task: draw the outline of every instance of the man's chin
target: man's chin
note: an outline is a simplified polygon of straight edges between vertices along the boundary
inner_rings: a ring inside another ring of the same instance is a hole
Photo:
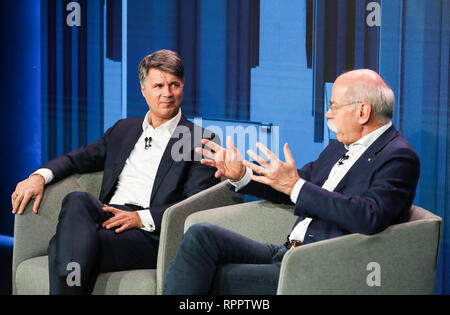
[[[180,107],[177,107],[173,106],[171,107],[167,107],[163,109],[160,108],[157,112],[153,112],[154,115],[156,115],[161,118],[165,119],[169,119],[175,117],[178,113],[180,109]],[[151,109],[150,110],[152,113]]]

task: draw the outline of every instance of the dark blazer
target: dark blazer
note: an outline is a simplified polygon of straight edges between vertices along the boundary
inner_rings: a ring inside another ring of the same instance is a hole
[[[200,164],[200,158],[195,152],[195,147],[201,146],[201,136],[219,142],[213,134],[193,124],[182,115],[181,119],[172,136],[163,154],[155,179],[150,200],[150,211],[155,223],[156,228],[155,233],[159,233],[163,214],[166,209],[173,204],[182,200],[218,183],[219,179],[214,178],[215,169]],[[114,194],[118,178],[124,166],[126,161],[143,131],[142,127],[143,117],[123,119],[107,130],[103,137],[91,144],[56,158],[44,164],[41,168],[47,168],[53,171],[55,182],[75,173],[86,173],[104,170],[99,200],[107,205]],[[180,153],[174,161],[171,153],[176,150]]]
[[[390,225],[407,221],[412,203],[414,198],[420,170],[419,158],[410,143],[392,126],[377,139],[364,153],[352,167],[337,186],[333,192],[329,192],[321,187],[327,179],[332,168],[346,151],[344,145],[335,140],[327,146],[316,161],[306,164],[299,172],[299,176],[306,181],[300,192],[294,211],[295,215],[299,216],[296,224],[306,217],[314,218],[309,226],[304,239],[304,244],[352,233],[374,234],[381,231]],[[276,202],[291,203],[290,197],[262,184],[252,182],[240,192],[249,193]]]

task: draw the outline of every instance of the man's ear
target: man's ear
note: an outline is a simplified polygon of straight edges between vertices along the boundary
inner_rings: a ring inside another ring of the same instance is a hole
[[[370,120],[372,109],[372,105],[366,103],[362,103],[359,109],[359,122],[362,126],[363,125],[367,124]]]

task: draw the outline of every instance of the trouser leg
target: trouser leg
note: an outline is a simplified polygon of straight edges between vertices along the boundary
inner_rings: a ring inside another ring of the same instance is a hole
[[[279,246],[268,244],[259,243],[234,232],[211,224],[201,223],[191,227],[185,234],[175,257],[168,267],[164,283],[164,294],[208,294],[210,290],[218,264],[272,264],[274,255],[278,252]]]
[[[63,202],[56,233],[49,245],[49,268],[50,294],[88,294],[92,292],[99,272],[103,272],[134,269],[155,269],[159,237],[139,229],[130,229],[116,234],[114,230],[108,230],[101,228],[101,223],[113,216],[112,213],[102,211],[103,204],[89,193],[75,192],[66,196]],[[79,286],[76,280],[77,270],[74,266],[79,268]],[[123,210],[128,210],[123,206],[113,206]]]
[[[98,238],[96,236],[99,224],[104,220],[107,214],[102,212],[102,203],[94,197],[89,194],[80,192],[74,192],[69,194],[64,198],[58,220],[57,230],[49,245],[49,262],[50,294],[79,294],[83,293],[83,288],[89,286],[90,275],[96,266],[96,256],[98,252]],[[68,285],[67,281],[67,277],[71,271],[77,272],[77,268],[80,275],[74,274],[74,277],[78,277],[72,284],[80,283],[80,285]],[[68,268],[73,266],[80,267],[67,270]]]

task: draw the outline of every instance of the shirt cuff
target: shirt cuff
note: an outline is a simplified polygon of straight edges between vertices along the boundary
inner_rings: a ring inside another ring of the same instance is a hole
[[[291,193],[290,197],[292,202],[295,204],[297,203],[298,197],[302,188],[305,183],[305,180],[301,179],[299,179],[296,183]]]
[[[230,184],[234,186],[235,187],[235,191],[237,191],[241,189],[247,185],[251,181],[251,177],[253,174],[252,170],[248,167],[246,167],[246,172],[242,179],[238,181],[236,181],[228,180]]]
[[[40,168],[30,175],[31,176],[37,174],[38,174],[44,177],[45,184],[49,184],[53,179],[54,178],[54,174],[53,174],[52,170],[45,168]]]
[[[155,231],[155,226],[154,221],[151,214],[149,210],[148,209],[146,210],[140,210],[136,211],[138,214],[144,227],[145,228],[140,228],[143,230],[148,232],[152,232]]]

